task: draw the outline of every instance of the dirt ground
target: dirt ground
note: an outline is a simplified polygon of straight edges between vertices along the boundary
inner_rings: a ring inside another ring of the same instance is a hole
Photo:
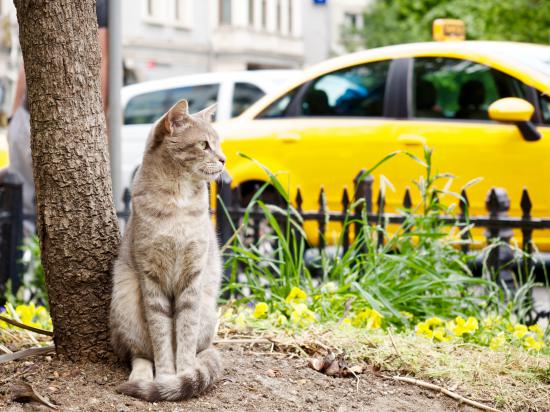
[[[413,385],[387,380],[371,372],[360,375],[358,380],[354,378],[335,378],[324,375],[309,368],[306,359],[292,358],[280,353],[257,353],[237,347],[222,350],[225,369],[224,378],[209,392],[199,398],[177,403],[163,402],[151,404],[115,393],[115,387],[127,377],[127,371],[122,368],[112,368],[102,365],[78,365],[61,361],[54,357],[35,357],[0,365],[0,411],[24,411],[51,410],[35,402],[24,404],[12,401],[11,382],[22,380],[32,384],[35,390],[63,411],[209,411],[396,411],[469,411],[473,410],[443,395],[419,388]]]

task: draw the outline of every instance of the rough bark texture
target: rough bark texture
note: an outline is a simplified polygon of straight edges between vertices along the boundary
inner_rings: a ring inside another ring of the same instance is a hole
[[[113,202],[105,130],[105,124],[100,94],[100,57],[94,0],[15,0],[20,31],[20,37],[26,71],[31,118],[33,169],[36,188],[37,222],[54,327],[54,339],[58,353],[74,360],[99,360],[109,357],[108,320],[111,281],[110,270],[119,241],[118,225]]]

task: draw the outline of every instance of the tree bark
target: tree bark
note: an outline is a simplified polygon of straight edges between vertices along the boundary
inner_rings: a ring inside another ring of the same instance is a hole
[[[63,355],[72,360],[101,360],[109,357],[108,317],[111,287],[110,269],[116,254],[119,241],[119,231],[112,195],[104,119],[100,91],[100,54],[98,42],[98,29],[95,11],[95,0],[15,0],[28,87],[28,95],[31,119],[33,170],[36,189],[37,224],[54,329],[54,340],[58,354]]]

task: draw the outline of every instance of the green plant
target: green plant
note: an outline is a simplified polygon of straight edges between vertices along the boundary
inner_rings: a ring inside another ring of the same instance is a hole
[[[514,294],[502,290],[486,267],[483,277],[474,277],[468,265],[472,257],[456,247],[462,242],[461,234],[471,228],[466,224],[444,225],[438,217],[443,214],[450,216],[455,211],[443,203],[447,197],[460,198],[451,188],[453,177],[447,174],[434,173],[431,160],[432,152],[426,147],[423,160],[409,153],[404,154],[425,167],[425,174],[415,182],[421,198],[419,205],[411,210],[403,210],[406,219],[400,226],[387,229],[387,225],[372,225],[368,223],[364,211],[360,219],[356,220],[353,210],[362,205],[362,200],[352,204],[343,225],[351,228],[358,222],[362,228],[345,253],[342,248],[343,237],[337,242],[334,253],[321,252],[313,267],[306,264],[304,257],[306,246],[301,217],[289,203],[284,208],[265,204],[260,197],[267,184],[254,195],[240,224],[245,227],[251,223],[251,211],[257,206],[263,211],[270,229],[254,244],[236,235],[225,253],[227,270],[230,274],[230,281],[225,288],[226,294],[239,303],[252,304],[263,302],[269,305],[269,311],[288,315],[287,298],[294,288],[303,291],[307,297],[303,302],[319,321],[337,321],[349,318],[351,322],[367,310],[374,311],[382,318],[382,325],[392,325],[398,328],[409,328],[417,322],[436,316],[447,320],[472,317],[481,319],[493,313],[503,316],[518,316],[518,310],[523,320],[527,313],[529,293],[534,284],[532,278]],[[267,172],[271,185],[279,191],[284,199],[290,198],[276,176],[256,161]],[[363,175],[363,179],[382,163],[393,157],[394,152]],[[381,232],[386,240],[383,246],[378,246],[377,237]],[[266,253],[266,244],[271,246]]]
[[[6,300],[10,303],[15,306],[23,304],[24,305],[32,303],[40,306],[44,306],[49,310],[48,296],[45,281],[45,275],[41,260],[40,246],[38,237],[35,235],[26,239],[22,248],[23,254],[22,263],[25,269],[20,280],[21,284],[17,291],[13,291],[10,281],[8,285],[6,295]]]

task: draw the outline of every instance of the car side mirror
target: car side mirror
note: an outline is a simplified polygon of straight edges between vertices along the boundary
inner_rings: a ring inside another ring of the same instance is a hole
[[[523,99],[512,97],[500,99],[492,103],[488,109],[490,119],[503,122],[515,123],[520,131],[524,139],[528,141],[536,141],[541,138],[541,134],[530,120],[534,112],[534,108],[532,104]]]

